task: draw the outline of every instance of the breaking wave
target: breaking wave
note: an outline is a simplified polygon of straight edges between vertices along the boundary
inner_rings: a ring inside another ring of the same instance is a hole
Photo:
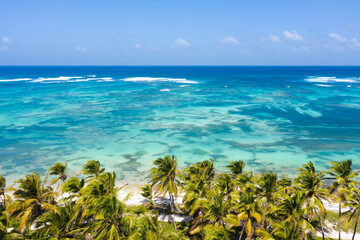
[[[131,77],[122,79],[123,81],[132,82],[172,82],[186,84],[196,84],[199,82],[188,80],[185,78],[164,78],[146,77]]]
[[[352,77],[346,78],[328,77],[308,76],[310,77],[308,77],[304,80],[308,82],[323,83],[360,83],[360,78]]]

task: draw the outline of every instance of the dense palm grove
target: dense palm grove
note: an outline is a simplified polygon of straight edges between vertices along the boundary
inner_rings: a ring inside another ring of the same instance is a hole
[[[279,177],[274,173],[256,174],[244,171],[246,164],[242,161],[233,161],[228,167],[229,173],[215,174],[214,161],[208,160],[191,165],[182,171],[178,170],[176,157],[165,156],[154,161],[154,166],[150,171],[150,182],[142,188],[142,194],[148,201],[141,206],[133,207],[126,205],[127,197],[119,199],[119,189],[116,185],[116,175],[101,168],[100,163],[94,160],[89,161],[83,166],[80,176],[67,174],[67,164],[57,163],[49,169],[47,176],[43,179],[36,173],[29,174],[17,181],[14,185],[7,187],[5,177],[0,177],[1,208],[0,213],[0,239],[145,239],[149,240],[166,239],[287,239],[314,239],[316,230],[323,234],[319,239],[324,239],[324,232],[329,230],[324,202],[337,202],[339,207],[337,219],[339,228],[339,240],[341,236],[341,226],[352,224],[351,230],[355,239],[360,212],[360,193],[356,177],[359,170],[352,170],[352,160],[332,162],[329,171],[316,171],[312,161],[299,168],[297,178],[291,179],[285,176]],[[177,224],[174,219],[171,223],[158,221],[159,212],[173,216],[182,214],[191,217],[191,221]],[[153,197],[162,197],[168,200],[156,205]],[[180,194],[183,198],[182,204],[175,204]]]

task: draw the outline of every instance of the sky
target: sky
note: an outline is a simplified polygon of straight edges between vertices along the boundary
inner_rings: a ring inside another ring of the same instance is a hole
[[[180,0],[101,0],[0,0],[0,65],[360,65],[360,0]]]

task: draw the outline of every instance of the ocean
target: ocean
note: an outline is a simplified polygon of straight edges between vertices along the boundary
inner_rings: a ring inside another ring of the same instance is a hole
[[[35,170],[44,176],[48,168],[56,162],[69,162],[69,172],[79,172],[83,164],[90,159],[99,160],[107,170],[116,172],[119,182],[126,183],[142,183],[148,179],[148,171],[152,165],[152,161],[167,154],[178,156],[180,169],[196,162],[211,158],[215,161],[217,171],[222,172],[230,161],[243,159],[246,163],[246,170],[260,173],[270,171],[294,176],[303,164],[312,161],[318,170],[328,169],[331,161],[353,159],[354,168],[360,168],[360,67],[217,67],[213,66],[193,67],[117,67],[113,66],[81,67],[0,67],[0,171],[10,182]]]

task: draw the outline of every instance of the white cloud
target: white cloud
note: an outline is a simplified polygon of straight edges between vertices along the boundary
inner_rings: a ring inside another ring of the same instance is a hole
[[[136,44],[135,43],[134,48],[141,49],[142,49],[142,45],[140,44]]]
[[[132,31],[128,31],[127,34],[127,36],[134,36],[134,33]]]
[[[189,42],[181,38],[180,38],[176,40],[175,39],[175,44],[180,47],[190,47],[191,45]]]
[[[353,45],[353,46],[358,47],[360,47],[360,42],[358,42],[356,38],[353,38],[350,40]]]
[[[346,42],[347,40],[348,39],[341,37],[339,34],[335,33],[330,33],[329,36],[330,37],[334,39],[339,42]]]
[[[3,43],[11,43],[11,39],[10,39],[7,37],[2,37],[2,39],[1,39]]]
[[[272,42],[277,42],[275,43],[281,42],[281,41],[280,37],[279,37],[275,35],[271,34],[270,33],[269,38]]]
[[[218,40],[220,41],[218,42],[228,44],[238,45],[240,44],[238,40],[232,37],[224,37]]]
[[[283,36],[287,39],[289,39],[295,41],[302,41],[304,40],[302,36],[295,31],[290,32],[286,30],[283,32]]]
[[[75,50],[81,52],[86,52],[87,50],[87,48],[82,46],[77,46],[76,45]]]

